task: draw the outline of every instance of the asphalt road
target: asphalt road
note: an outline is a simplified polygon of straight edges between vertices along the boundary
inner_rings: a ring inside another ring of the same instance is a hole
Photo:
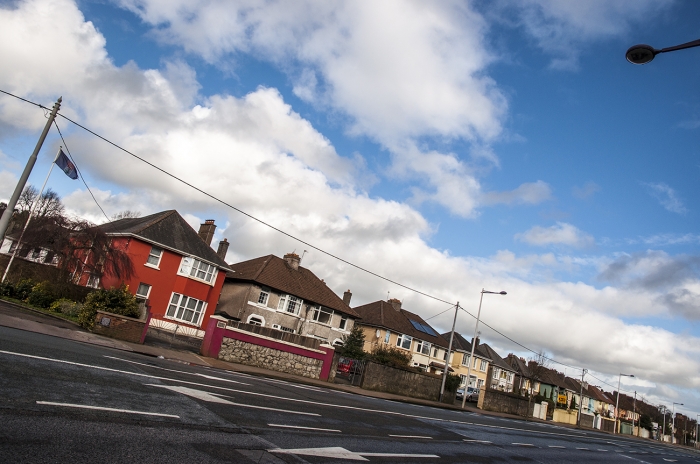
[[[294,462],[331,463],[365,461],[376,462],[414,462],[507,463],[511,462],[574,463],[698,463],[700,456],[691,451],[647,441],[614,437],[606,434],[482,415],[472,412],[439,409],[372,398],[333,390],[179,363],[8,328],[0,327],[0,462],[198,462]]]

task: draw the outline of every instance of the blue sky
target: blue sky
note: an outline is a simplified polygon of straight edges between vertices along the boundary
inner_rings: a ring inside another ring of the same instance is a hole
[[[641,374],[626,387],[642,391],[658,403],[687,398],[700,410],[700,323],[700,233],[698,229],[700,158],[700,48],[663,54],[643,67],[626,63],[623,52],[634,43],[648,43],[659,49],[700,38],[700,3],[689,1],[590,1],[586,3],[549,0],[474,2],[210,2],[33,0],[0,2],[0,60],[0,88],[48,106],[61,94],[64,114],[223,199],[323,249],[384,276],[475,311],[481,287],[509,291],[508,297],[485,300],[484,320],[515,340],[612,382],[622,370]],[[175,207],[193,225],[213,217],[219,226],[216,237],[232,241],[228,261],[305,249],[304,245],[268,230],[151,170],[58,118],[68,145],[92,190],[109,215],[128,209],[146,214]],[[303,262],[340,294],[350,287],[358,305],[392,295],[427,319],[445,310],[445,305],[367,275],[311,249]],[[0,199],[8,199],[45,119],[41,111],[4,96],[0,98]],[[83,186],[54,173],[48,185],[61,194],[71,213],[100,222],[105,220]],[[30,182],[40,186],[59,140],[52,130]],[[529,354],[486,328],[482,336],[503,353]],[[457,328],[469,338],[475,322],[464,313]],[[438,329],[449,330],[449,313],[430,319]]]

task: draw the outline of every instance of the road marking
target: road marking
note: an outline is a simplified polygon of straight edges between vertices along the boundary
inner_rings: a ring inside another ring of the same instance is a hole
[[[678,462],[677,460],[673,459],[671,459],[663,458],[664,461],[671,462]]]
[[[282,409],[237,403],[220,398],[218,395],[203,391],[180,386],[172,386],[153,384],[144,384],[148,386],[163,388],[189,396],[208,402],[223,404],[227,404],[240,407],[265,410],[294,414],[313,416],[320,416],[320,414],[306,412],[286,410]]]
[[[589,450],[588,448],[578,447],[575,449],[580,450]]]
[[[609,450],[603,449],[597,449],[597,451],[603,452],[607,452]]]
[[[223,382],[228,382],[235,383],[243,385],[250,386],[249,384],[242,382],[229,379],[221,378],[205,374],[182,371],[153,365],[134,361],[116,357],[104,355],[104,357],[115,360],[121,361],[146,367],[164,370],[166,371],[202,377],[211,380],[219,380]]]
[[[123,409],[113,408],[94,406],[75,404],[50,402],[42,401],[36,401],[37,404],[54,406],[69,407],[74,408],[95,410],[115,412],[134,414],[156,416],[163,417],[178,418],[181,416],[175,415],[142,411],[138,411]]]
[[[272,427],[289,428],[305,430],[325,431],[328,432],[341,432],[341,430],[333,429],[318,428],[288,425],[276,424],[268,424],[268,426]]]
[[[512,443],[512,445],[521,446],[530,447],[534,447],[535,445],[527,443],[520,443],[514,442],[516,443]]]
[[[566,449],[565,448],[565,446],[554,445],[550,445],[547,447],[552,448]]]
[[[329,447],[325,448],[288,449],[272,449],[266,450],[271,453],[279,453],[323,457],[359,461],[369,461],[364,456],[373,457],[408,458],[439,458],[439,455],[417,454],[378,453],[353,452],[341,447]]]
[[[490,444],[493,442],[485,440],[467,439],[463,439],[463,441],[467,442],[482,443],[486,444]]]
[[[425,439],[431,439],[434,438],[429,436],[425,436],[405,435],[395,435],[389,434],[388,436],[392,437],[401,438],[406,438]]]

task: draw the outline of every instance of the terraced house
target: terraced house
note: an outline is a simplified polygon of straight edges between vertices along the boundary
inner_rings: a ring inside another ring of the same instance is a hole
[[[230,265],[232,271],[226,275],[216,313],[231,320],[315,338],[334,345],[341,344],[343,336],[349,334],[358,316],[357,312],[349,307],[351,292],[347,291],[342,299],[327,286],[325,282],[308,269],[300,265],[301,260],[298,254],[290,253],[281,258],[273,255],[269,255]]]

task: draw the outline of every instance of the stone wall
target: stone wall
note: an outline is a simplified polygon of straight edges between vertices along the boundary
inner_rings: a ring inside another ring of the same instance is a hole
[[[439,399],[439,394],[441,386],[441,377],[437,375],[418,373],[392,367],[371,362],[367,362],[362,382],[361,387],[365,389],[386,392],[406,396],[436,401]],[[454,393],[445,392],[450,396],[454,402]]]
[[[530,404],[530,409],[528,415],[528,399],[519,395],[491,389],[482,389],[480,395],[478,407],[485,410],[505,413],[522,416],[531,416],[534,406],[534,399]]]
[[[224,337],[219,352],[218,358],[225,361],[263,368],[310,378],[319,379],[323,363],[321,359],[315,359],[239,340]]]

